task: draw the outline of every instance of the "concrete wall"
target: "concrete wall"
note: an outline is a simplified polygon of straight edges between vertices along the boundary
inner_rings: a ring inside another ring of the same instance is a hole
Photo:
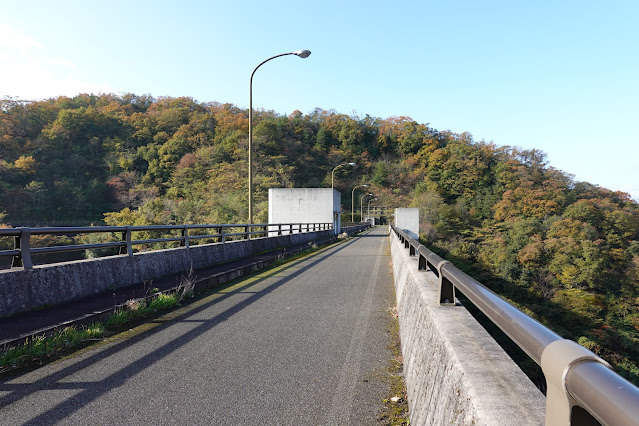
[[[396,208],[395,211],[395,226],[407,232],[413,239],[418,239],[419,235],[419,208]]]
[[[418,271],[417,256],[412,257],[391,231],[391,252],[398,307],[402,348],[411,424],[420,425],[448,424],[455,425],[544,425],[545,398],[501,348],[462,306],[441,306],[437,304],[438,278],[430,271]]]
[[[339,233],[341,225],[341,193],[331,188],[271,188],[269,191],[269,210],[268,223],[334,223],[335,233]]]
[[[282,247],[288,247],[332,236],[332,231],[320,231],[274,237],[195,246],[138,253],[131,256],[124,255],[47,265],[37,266],[30,270],[14,270],[0,271],[0,317],[48,304],[54,304],[77,299],[109,289],[122,287],[167,275],[188,271],[191,267],[198,268]]]

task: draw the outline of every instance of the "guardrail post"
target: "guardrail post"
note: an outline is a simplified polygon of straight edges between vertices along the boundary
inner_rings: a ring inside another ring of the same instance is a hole
[[[30,234],[31,236],[30,228],[26,227],[20,227],[20,236],[14,236],[14,250],[20,250],[20,255],[14,256],[13,255],[11,268],[17,268],[32,269],[33,267],[30,250]]]
[[[420,253],[418,253],[419,257],[418,258],[418,270],[421,270],[426,271],[428,268],[426,257],[424,256]]]
[[[132,256],[133,254],[131,242],[132,238],[131,235],[132,231],[130,226],[126,226],[126,230],[122,232],[122,241],[126,243],[125,247],[121,245],[119,253],[121,255],[125,255]]]
[[[226,239],[225,237],[224,230],[225,227],[221,226],[223,227],[220,227],[220,241],[223,243],[225,243]]]
[[[246,225],[248,226],[245,226],[245,238],[243,238],[247,240],[250,239],[250,225]]]
[[[454,286],[451,281],[446,278],[442,270],[443,266],[452,262],[446,261],[441,261],[437,266],[438,271],[439,275],[439,289],[438,293],[439,305],[455,305],[455,290]]]
[[[278,231],[277,235],[280,236],[282,235],[282,224],[278,224]]]
[[[571,368],[580,362],[598,362],[611,369],[609,364],[589,350],[570,340],[562,339],[550,343],[542,352],[540,365],[547,382],[545,425],[581,425],[599,425],[600,423],[585,410],[577,405],[566,386],[566,378]]]
[[[415,256],[416,252],[416,251],[415,247],[411,244],[409,246],[409,255],[411,256]]]
[[[181,229],[181,235],[183,239],[180,243],[180,247],[181,246],[188,248],[189,248],[188,233],[188,229],[187,225],[183,225],[185,226]]]

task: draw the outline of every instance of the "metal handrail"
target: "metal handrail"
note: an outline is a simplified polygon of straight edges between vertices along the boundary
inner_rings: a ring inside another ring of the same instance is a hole
[[[254,236],[268,237],[273,234],[312,232],[333,229],[333,223],[286,223],[282,224],[209,224],[175,225],[121,226],[61,227],[49,227],[31,228],[27,227],[9,228],[0,228],[0,237],[14,237],[14,250],[0,250],[0,257],[12,256],[12,268],[32,269],[33,265],[31,256],[55,253],[78,251],[102,248],[120,248],[120,254],[134,255],[132,246],[172,242],[179,242],[182,247],[189,248],[190,241],[206,239],[218,239],[218,243],[227,243],[227,238],[238,237],[249,239]],[[31,247],[30,235],[65,235],[70,236],[89,233],[121,233],[121,240],[103,243],[70,245],[43,247]],[[181,231],[181,235],[168,237],[137,240],[131,238],[132,233],[150,231],[177,231]],[[196,229],[215,229],[218,233],[205,235],[189,235],[189,230]],[[233,230],[243,229],[240,233]],[[275,231],[269,228],[276,227]]]
[[[431,251],[404,231],[391,224],[391,227],[405,247],[410,250],[410,255],[418,255],[418,269],[423,270],[431,269],[440,279],[440,293],[448,291],[442,288],[449,284],[452,288],[452,303],[445,303],[440,296],[440,304],[454,304],[454,288],[459,289],[463,294],[542,368],[548,384],[546,419],[546,424],[570,424],[571,415],[573,406],[581,407],[595,419],[603,424],[610,425],[639,425],[639,389],[631,383],[613,371],[607,363],[595,354],[574,342],[563,338],[532,318],[520,311],[483,285]],[[568,406],[564,403],[562,398],[568,401]]]

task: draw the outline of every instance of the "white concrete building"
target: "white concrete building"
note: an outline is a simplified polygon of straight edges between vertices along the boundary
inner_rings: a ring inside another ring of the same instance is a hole
[[[268,195],[269,204],[268,217],[268,224],[294,223],[332,223],[335,233],[339,233],[341,229],[341,193],[331,188],[270,188]]]
[[[414,239],[418,239],[419,233],[419,208],[396,208],[395,211],[395,225],[396,227],[405,231]]]

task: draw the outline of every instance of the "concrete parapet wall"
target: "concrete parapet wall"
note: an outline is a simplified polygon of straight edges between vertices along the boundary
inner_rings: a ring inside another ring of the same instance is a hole
[[[525,425],[540,425],[544,423],[545,399],[543,395],[463,306],[438,306],[438,279],[432,271],[418,271],[417,257],[412,257],[391,231],[391,251],[397,299],[404,367],[411,424],[420,425]]]
[[[37,266],[29,270],[14,270],[0,271],[0,317],[46,305],[56,304],[77,299],[110,289],[122,287],[171,274],[188,271],[192,267],[196,269],[210,265],[282,247],[288,247],[333,236],[332,230],[286,235],[274,237],[192,246],[188,248],[179,248],[137,253],[132,256],[123,255]]]

